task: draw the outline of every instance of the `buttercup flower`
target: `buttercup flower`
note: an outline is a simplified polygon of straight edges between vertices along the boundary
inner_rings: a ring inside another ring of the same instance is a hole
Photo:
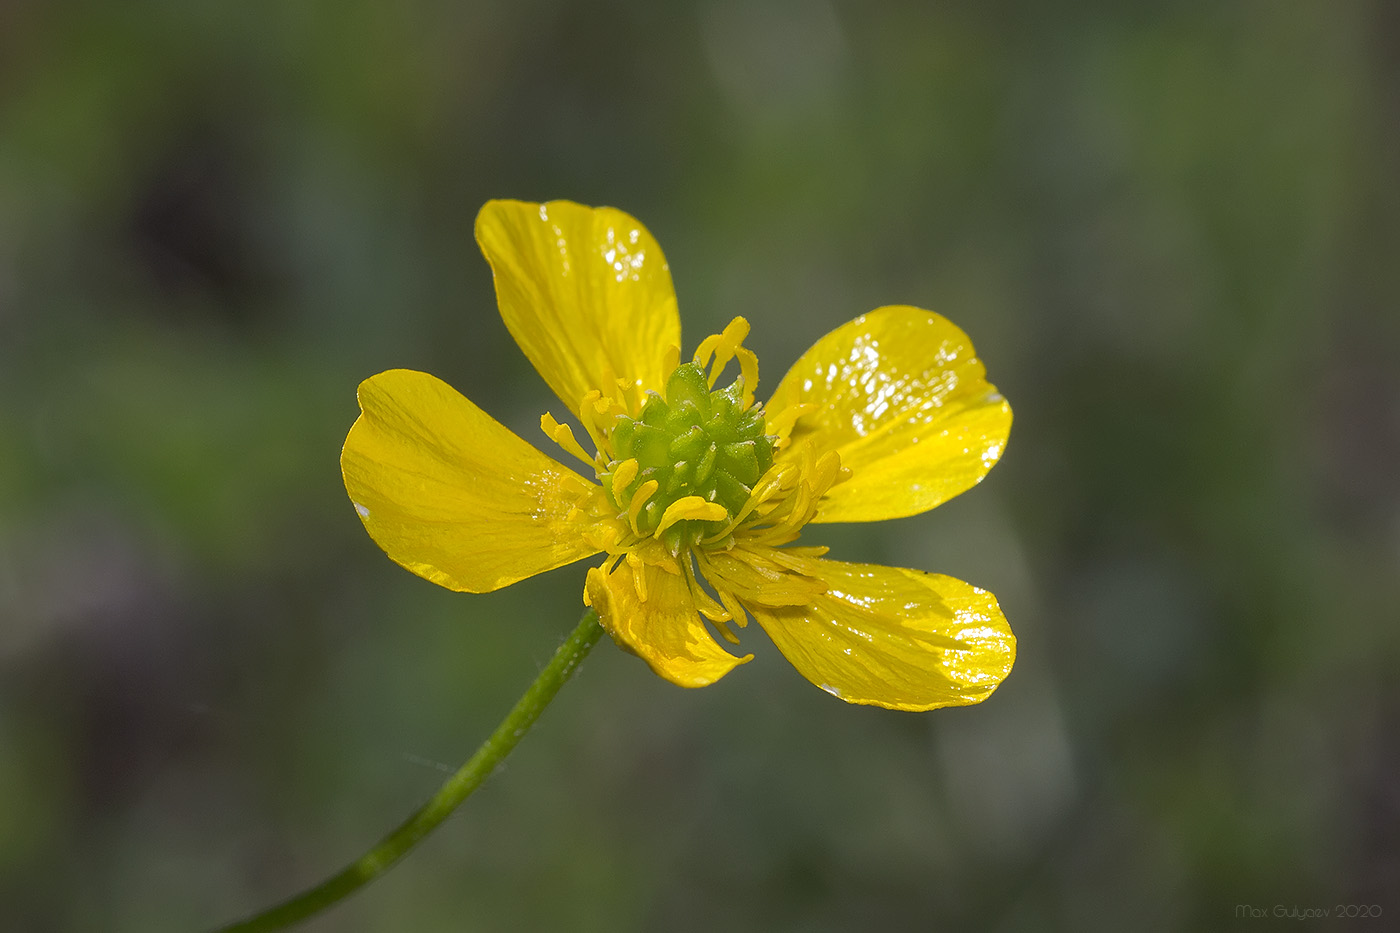
[[[757,359],[742,343],[750,328],[742,317],[700,343],[692,360],[680,362],[680,322],[669,269],[657,242],[639,222],[621,211],[566,202],[491,201],[476,218],[476,237],[492,269],[500,312],[515,341],[586,432],[592,452],[550,413],[542,417],[543,432],[588,468],[582,475],[536,449],[440,380],[422,372],[391,369],[359,386],[360,416],[348,434],[341,461],[347,490],[368,532],[395,562],[455,591],[483,593],[600,552],[607,558],[588,572],[583,596],[617,644],[645,660],[657,674],[683,687],[707,686],[750,658],[725,651],[706,624],[732,645],[751,615],[805,678],[846,701],[912,711],[980,702],[1007,676],[1015,657],[1015,640],[992,594],[958,580],[921,571],[824,559],[825,548],[793,546],[807,523],[875,521],[925,512],[979,482],[1000,456],[1012,421],[1009,405],[990,385],[966,335],[938,314],[908,306],[881,307],[821,337],[783,377],[767,404],[756,405]],[[728,387],[715,388],[731,361],[739,373]]]

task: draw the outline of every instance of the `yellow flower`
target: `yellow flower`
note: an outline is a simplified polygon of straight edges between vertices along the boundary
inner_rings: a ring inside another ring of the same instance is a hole
[[[814,684],[847,701],[912,711],[980,702],[1000,684],[1014,663],[1015,640],[992,594],[961,581],[920,571],[823,559],[826,548],[791,546],[807,523],[873,521],[922,513],[979,482],[1005,448],[1011,408],[989,383],[966,335],[940,315],[904,305],[880,308],[826,334],[789,370],[766,405],[754,404],[758,360],[742,343],[750,327],[742,317],[700,343],[692,361],[680,363],[680,323],[669,268],[657,243],[639,222],[621,211],[558,201],[542,204],[492,200],[477,215],[476,237],[492,268],[500,313],[519,346],[587,433],[593,454],[549,413],[540,422],[547,436],[588,467],[586,477],[541,453],[436,377],[408,370],[385,371],[360,384],[361,415],[348,434],[341,461],[347,490],[370,535],[395,562],[446,588],[480,594],[601,552],[608,557],[587,574],[584,596],[616,643],[644,659],[658,675],[685,687],[709,685],[752,656],[737,657],[720,647],[703,620],[731,644],[751,614],[795,667]],[[740,373],[727,388],[714,388],[730,361]]]

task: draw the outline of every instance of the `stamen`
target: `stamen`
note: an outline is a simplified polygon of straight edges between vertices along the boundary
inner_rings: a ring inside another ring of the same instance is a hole
[[[740,640],[728,626],[724,620],[712,620],[712,623],[716,629],[727,642],[736,646],[740,644]]]
[[[722,505],[715,502],[709,502],[699,496],[692,495],[679,499],[667,507],[653,536],[660,539],[664,532],[679,521],[690,519],[705,521],[720,521],[728,518],[728,510]]]
[[[811,569],[806,561],[825,553],[830,549],[823,547],[801,547],[786,549],[773,549],[766,553],[767,559],[781,567],[796,573],[807,574]]]
[[[816,457],[814,444],[808,442],[800,450],[801,474],[804,478],[809,477],[815,472],[816,464]]]
[[[625,490],[635,478],[639,469],[638,461],[633,457],[620,462],[613,467],[611,476],[612,488],[618,491]]]
[[[839,451],[832,450],[824,454],[816,461],[811,481],[818,496],[823,495],[832,486],[850,477],[850,470],[841,465]]]
[[[611,401],[620,402],[624,401],[625,388],[628,384],[628,380],[620,378],[608,359],[603,359],[598,383],[600,387],[600,396]]]
[[[594,461],[596,470],[601,471],[611,458],[612,448],[609,438],[617,422],[618,417],[626,414],[623,404],[616,398],[604,395],[598,390],[591,390],[581,398],[579,405],[579,414],[580,422],[588,433],[598,451],[598,455]]]
[[[585,450],[577,441],[569,425],[559,423],[550,413],[546,412],[541,418],[540,425],[543,432],[555,443],[565,451],[591,467],[595,467],[595,459],[587,455]]]
[[[704,367],[714,358],[708,381],[712,389],[723,370],[730,360],[734,358],[735,352],[749,332],[750,327],[746,319],[740,316],[735,318],[717,335],[712,335],[702,340],[695,353],[694,360]]]
[[[624,528],[620,523],[614,520],[600,520],[583,530],[582,535],[585,541],[592,546],[609,554],[620,553],[625,549],[622,545],[626,534]]]
[[[800,483],[791,508],[784,523],[791,528],[799,528],[806,523],[805,519],[809,509],[814,503],[813,491],[809,482]]]
[[[730,617],[723,607],[712,598],[700,586],[696,578],[690,557],[686,555],[680,562],[681,567],[693,602],[697,610],[710,621],[718,623],[727,621]]]
[[[813,403],[797,403],[786,407],[775,413],[769,411],[766,425],[768,433],[775,438],[774,445],[776,449],[785,449],[791,442],[791,433],[796,423],[802,416],[818,409],[819,406]]]
[[[784,576],[782,572],[765,559],[761,558],[755,554],[746,554],[743,563],[760,576],[773,583],[781,582]]]
[[[642,558],[645,563],[662,568],[666,572],[679,577],[681,574],[680,566],[677,560],[669,554],[663,554],[653,560],[649,560],[644,557]]]
[[[604,450],[603,438],[604,434],[601,427],[597,422],[597,415],[596,404],[602,397],[601,391],[595,389],[588,392],[581,398],[578,407],[580,421],[585,430],[589,435],[595,447],[601,455]]]
[[[739,361],[744,388],[743,403],[745,408],[752,406],[754,401],[754,391],[758,383],[758,364],[756,354],[752,351],[743,347],[737,347],[735,351]]]
[[[616,384],[618,401],[628,414],[635,412],[640,408],[640,386],[637,380],[617,379]]]
[[[645,565],[638,554],[634,551],[628,551],[625,558],[632,571],[633,584],[640,602],[645,603],[648,597],[645,571]]]
[[[641,537],[642,533],[638,525],[638,516],[648,500],[659,488],[659,483],[655,480],[648,480],[639,486],[632,496],[627,515],[629,523],[634,533]]]
[[[727,590],[717,588],[716,591],[721,603],[729,613],[732,621],[738,624],[740,628],[746,628],[748,621],[747,613],[734,595]]]
[[[798,468],[791,464],[773,464],[759,481],[743,506],[722,529],[702,539],[701,544],[707,546],[715,545],[731,533],[753,513],[775,496],[781,493],[788,480],[798,474]]]

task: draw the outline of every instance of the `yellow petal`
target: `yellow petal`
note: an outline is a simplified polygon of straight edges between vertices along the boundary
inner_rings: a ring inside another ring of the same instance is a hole
[[[420,372],[393,369],[365,380],[357,390],[362,413],[349,432],[341,458],[345,486],[370,535],[393,560],[421,576],[455,591],[487,592],[598,552],[580,537],[592,522],[574,506],[587,496],[589,484],[578,475],[535,449],[436,377]]]
[[[899,568],[804,558],[802,573],[823,581],[828,588],[807,607],[774,607],[746,601],[745,605],[792,664],[815,685],[848,702],[910,711],[976,703],[990,695],[1011,670],[1015,657],[1015,639],[993,595],[954,578]]]
[[[787,372],[767,407],[770,417],[795,404],[812,403],[816,407],[799,417],[789,446],[779,453],[778,460],[799,458],[805,442],[815,445],[815,454],[836,450],[853,476],[826,492],[814,522],[872,521],[913,515],[936,506],[979,482],[1002,454],[1011,424],[1011,407],[989,382],[967,336],[949,321],[935,313],[903,305],[879,308],[825,335]]]
[[[624,212],[611,208],[592,208],[563,200],[540,204],[514,201],[489,201],[476,219],[476,239],[492,268],[499,308],[504,322],[521,349],[557,395],[576,415],[581,397],[591,389],[611,393],[620,378],[642,391],[665,389],[667,350],[680,344],[680,324],[670,272],[659,245],[642,224]]]
[[[600,621],[618,645],[644,659],[656,674],[682,687],[702,687],[717,681],[736,666],[751,659],[753,655],[737,658],[722,649],[706,629],[695,607],[685,578],[653,565],[639,564],[638,571],[627,561],[622,561],[610,575],[597,568],[589,571],[586,587],[589,602],[599,612]],[[639,596],[634,573],[642,573],[645,601]]]

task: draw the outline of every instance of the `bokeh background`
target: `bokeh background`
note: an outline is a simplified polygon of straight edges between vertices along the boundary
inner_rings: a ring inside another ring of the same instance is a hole
[[[0,925],[11,931],[201,930],[267,905],[341,867],[411,811],[497,722],[578,617],[583,568],[564,568],[490,596],[456,596],[398,569],[366,537],[343,491],[336,463],[360,378],[400,365],[435,372],[541,447],[538,414],[560,406],[509,340],[472,235],[473,214],[488,197],[561,198],[619,206],[644,219],[668,252],[690,347],[736,314],[748,316],[768,388],[817,336],[876,305],[907,302],[940,310],[965,328],[1017,414],[1007,455],[982,485],[930,514],[878,525],[811,529],[837,556],[948,572],[996,592],[1020,639],[1020,661],[1006,685],[982,706],[913,715],[844,705],[801,680],[753,626],[744,641],[759,657],[709,690],[681,691],[604,642],[501,773],[405,864],[307,930],[797,931],[1235,929],[1239,908],[1374,906],[1400,918],[1400,5],[1380,0],[1050,4],[1035,2],[454,2],[199,0],[5,0],[0,17]]]

